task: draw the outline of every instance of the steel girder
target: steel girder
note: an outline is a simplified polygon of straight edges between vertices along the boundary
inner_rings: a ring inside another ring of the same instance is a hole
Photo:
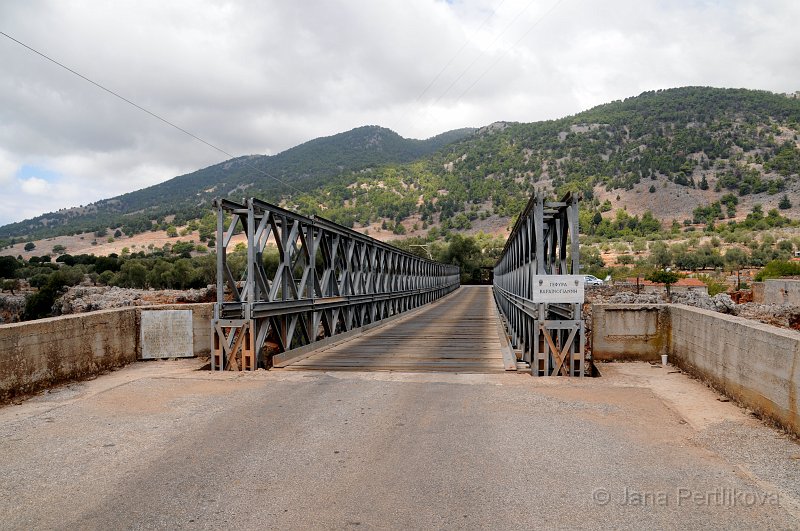
[[[585,333],[580,304],[537,303],[531,300],[533,275],[579,274],[578,198],[569,193],[560,201],[547,201],[538,193],[531,198],[515,224],[500,258],[494,268],[494,292],[496,301],[504,319],[512,344],[520,360],[530,364],[532,375],[584,375],[584,353]]]
[[[252,370],[269,367],[271,361],[263,354],[267,341],[283,360],[332,338],[435,300],[456,289],[460,282],[460,269],[456,266],[443,264],[421,258],[320,217],[307,217],[253,198],[241,204],[223,199],[213,202],[217,215],[217,295],[212,324],[212,370]],[[243,278],[235,278],[226,253],[238,228],[247,237],[247,260]],[[279,261],[276,271],[270,275],[264,267],[263,254],[269,244],[277,248]],[[226,287],[231,300],[225,301]]]

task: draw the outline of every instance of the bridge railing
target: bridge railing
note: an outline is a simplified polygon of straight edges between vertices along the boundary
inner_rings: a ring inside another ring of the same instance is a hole
[[[327,342],[340,339],[344,334],[435,300],[456,289],[461,281],[459,267],[421,258],[320,217],[307,217],[251,197],[243,204],[223,199],[213,203],[217,213],[217,302],[214,307],[211,370],[252,370],[281,364]],[[229,262],[228,249],[242,232],[246,239],[246,268]],[[265,268],[264,254],[272,245],[278,257],[277,267]]]
[[[494,268],[493,283],[495,298],[503,316],[512,344],[519,360],[529,364],[533,375],[584,375],[584,326],[581,316],[581,304],[583,297],[583,277],[579,276],[578,197],[568,193],[561,201],[546,201],[542,195],[533,195],[514,226],[500,258]],[[546,282],[550,284],[557,279],[560,284],[570,284],[555,296],[548,296],[541,286]]]

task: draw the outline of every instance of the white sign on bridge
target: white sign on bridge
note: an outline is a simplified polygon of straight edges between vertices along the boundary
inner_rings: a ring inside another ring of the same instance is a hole
[[[531,300],[536,303],[583,303],[585,290],[584,285],[584,276],[580,275],[535,275],[533,278],[533,287]]]

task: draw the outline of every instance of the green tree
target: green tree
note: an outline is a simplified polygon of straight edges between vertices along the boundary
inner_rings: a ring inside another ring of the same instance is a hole
[[[749,260],[746,252],[738,247],[731,247],[726,252],[724,256],[724,262],[728,269],[737,273],[737,290],[741,290],[740,270],[748,264]]]
[[[454,234],[450,241],[444,257],[444,262],[460,266],[461,270],[461,277],[463,282],[468,282],[474,277],[474,271],[480,267],[480,250],[476,244],[475,239],[469,236],[463,236],[459,234]]]
[[[2,289],[6,291],[10,291],[13,296],[15,291],[20,289],[20,283],[19,279],[7,279],[2,284]]]
[[[21,266],[20,262],[16,259],[10,256],[0,256],[0,278],[6,278],[6,279],[14,277],[16,272]]]
[[[650,246],[650,260],[653,265],[658,268],[663,269],[670,266],[673,262],[673,255],[671,251],[663,241],[655,241]]]
[[[111,285],[112,281],[114,280],[115,274],[112,270],[105,270],[99,274],[97,281],[102,285],[107,285],[105,286]]]
[[[671,285],[675,283],[679,278],[678,274],[672,271],[658,270],[651,273],[646,279],[652,282],[666,285],[667,298],[671,300]]]
[[[777,278],[800,275],[800,263],[789,261],[773,260],[766,264],[764,268],[755,275],[754,280],[758,281],[762,281],[769,278]]]
[[[36,247],[36,246],[33,242],[29,242],[25,244],[24,249],[24,250],[29,252],[35,249]]]
[[[792,207],[792,203],[791,202],[786,194],[784,194],[782,198],[780,200],[778,206],[781,210],[786,210],[791,208]]]
[[[727,291],[727,284],[712,276],[707,274],[703,274],[696,277],[696,278],[706,284],[709,296],[714,296],[720,293],[723,293]]]
[[[51,315],[53,307],[57,298],[61,293],[62,287],[76,285],[83,277],[82,271],[76,268],[71,268],[67,267],[54,272],[49,276],[43,286],[35,293],[26,299],[26,304],[23,316],[24,320],[37,319]]]
[[[138,288],[143,288],[147,287],[147,278],[148,270],[141,262],[130,260],[124,262],[114,280],[114,284],[121,287]]]
[[[605,264],[602,258],[600,250],[593,246],[581,246],[580,251],[580,257],[581,273],[592,274],[599,277],[606,276],[601,273],[605,269]]]

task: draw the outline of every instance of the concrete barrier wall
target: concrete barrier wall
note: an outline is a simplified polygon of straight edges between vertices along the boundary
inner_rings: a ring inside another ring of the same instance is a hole
[[[51,318],[0,326],[0,398],[7,399],[17,395],[33,392],[60,382],[88,376],[135,361],[137,354],[137,317],[135,308],[126,308]]]
[[[627,360],[660,361],[660,355],[669,353],[670,331],[668,305],[664,304],[643,305],[639,304],[594,304],[592,308],[592,355],[594,360]]]
[[[208,355],[210,351],[210,322],[213,309],[213,303],[122,308],[70,315],[12,324],[0,325],[0,401],[19,395],[34,392],[61,382],[83,378],[125,365],[136,360],[140,354],[139,329],[141,312],[156,309],[191,309],[193,313],[194,355]]]
[[[672,356],[677,365],[703,378],[723,392],[755,411],[776,421],[800,436],[800,416],[798,412],[798,396],[800,392],[800,333],[745,319],[681,305],[674,305],[670,310],[672,329]]]
[[[682,305],[624,305],[602,304],[592,306],[592,355],[595,360],[630,359],[654,361],[663,353],[668,354],[671,362],[706,381],[749,408],[775,421],[800,436],[800,416],[798,412],[798,397],[800,393],[800,333],[742,318]]]

